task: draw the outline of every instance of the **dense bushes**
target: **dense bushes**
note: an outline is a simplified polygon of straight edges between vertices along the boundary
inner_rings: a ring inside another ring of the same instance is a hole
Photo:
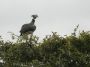
[[[55,32],[52,33],[52,35],[46,36],[47,37],[43,39],[43,42],[39,43],[38,42],[38,37],[34,36],[30,39],[26,38],[26,40],[20,37],[19,37],[17,41],[15,42],[14,43],[9,41],[10,42],[4,42],[1,38],[0,43],[0,56],[3,61],[3,64],[1,64],[5,67],[32,67],[30,66],[39,67],[90,67],[90,32],[86,32],[82,31],[78,36],[74,36],[74,35],[62,37]]]

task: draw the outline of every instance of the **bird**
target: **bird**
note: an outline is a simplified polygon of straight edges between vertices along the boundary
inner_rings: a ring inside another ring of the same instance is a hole
[[[36,27],[34,23],[35,23],[35,19],[39,16],[37,15],[33,15],[30,17],[33,17],[30,23],[22,25],[20,32],[20,36],[21,36],[27,33],[32,34],[33,34],[33,33],[36,29]]]

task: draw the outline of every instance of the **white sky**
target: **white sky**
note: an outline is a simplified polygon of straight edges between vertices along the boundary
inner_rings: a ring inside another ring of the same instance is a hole
[[[7,38],[8,38],[8,33],[6,32],[12,32],[16,34],[17,35],[19,35],[19,31],[22,25],[26,23],[29,23],[30,22],[32,18],[31,17],[32,14],[38,14],[39,18],[36,19],[36,23],[35,24],[37,27],[37,29],[34,34],[40,37],[41,38],[45,36],[46,35],[51,34],[51,31],[57,32],[61,35],[64,35],[72,33],[74,28],[75,28],[75,26],[79,24],[80,25],[79,29],[81,30],[85,29],[83,30],[90,30],[90,0],[0,0],[0,34]]]

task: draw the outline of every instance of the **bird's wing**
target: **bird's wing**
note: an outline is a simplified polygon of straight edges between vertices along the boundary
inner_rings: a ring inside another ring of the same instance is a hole
[[[29,29],[31,31],[35,31],[36,30],[36,26],[34,25],[32,26],[30,26]]]
[[[20,32],[24,32],[23,33],[30,31],[34,32],[36,30],[36,26],[34,25],[24,24],[22,27]]]

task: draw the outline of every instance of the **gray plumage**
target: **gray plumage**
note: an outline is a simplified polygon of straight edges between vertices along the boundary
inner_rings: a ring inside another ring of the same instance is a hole
[[[32,19],[31,23],[25,24],[21,27],[20,34],[21,35],[25,34],[26,33],[32,34],[36,29],[36,28],[35,24],[34,26],[35,20],[37,17],[37,15],[32,15],[33,19]]]

